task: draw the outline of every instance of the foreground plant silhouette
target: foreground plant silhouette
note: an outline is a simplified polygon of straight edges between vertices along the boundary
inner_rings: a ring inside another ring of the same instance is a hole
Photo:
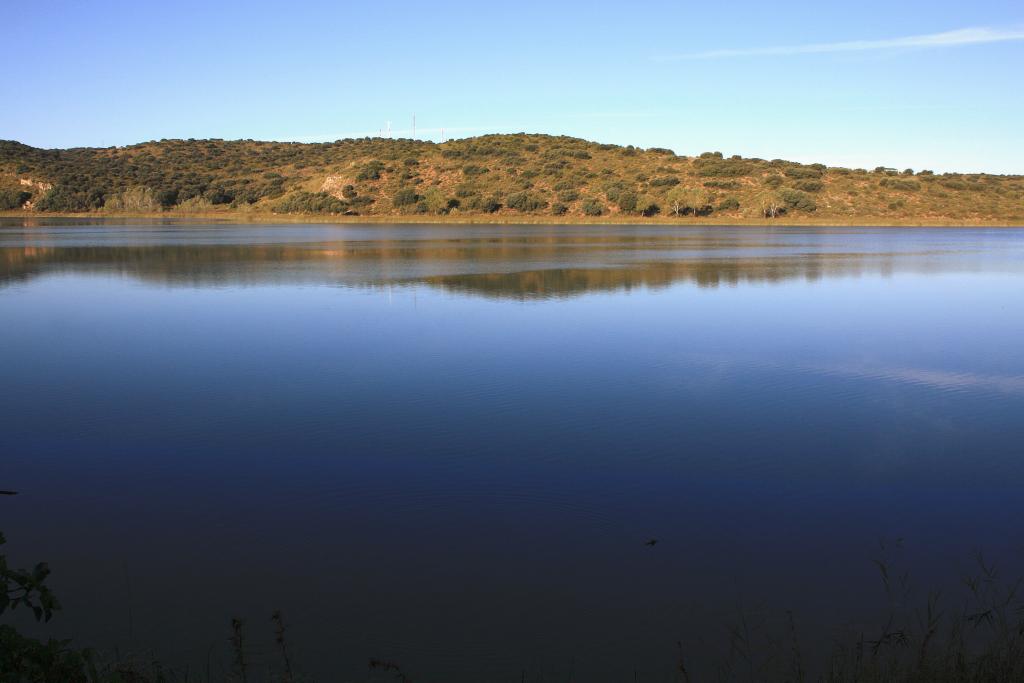
[[[882,546],[882,557],[875,559],[888,605],[875,623],[844,632],[819,667],[801,649],[797,615],[788,611],[778,617],[777,629],[771,626],[772,615],[741,613],[737,624],[728,630],[728,654],[715,671],[697,672],[688,656],[684,664],[685,645],[679,641],[673,682],[706,681],[861,683],[995,683],[1024,681],[1024,602],[1020,599],[1024,580],[1004,581],[995,565],[979,554],[975,558],[976,569],[961,579],[964,590],[959,597],[945,597],[935,590],[916,601],[909,576],[890,556],[891,547]],[[228,647],[232,655],[232,671],[213,677],[208,666],[204,676],[167,670],[153,659],[99,658],[92,650],[73,648],[69,640],[41,640],[24,635],[9,625],[0,625],[0,683],[191,683],[257,680],[251,666],[241,619],[231,619]],[[40,624],[48,622],[61,605],[46,583],[51,570],[44,561],[27,570],[9,568],[6,555],[0,554],[0,617],[15,610],[29,610]],[[285,640],[285,623],[279,610],[271,615],[276,649],[282,665],[278,671],[257,679],[279,683],[314,680],[295,673],[293,656]],[[368,673],[372,680],[412,680],[396,662],[370,658]],[[635,681],[647,680],[634,672]],[[523,671],[522,680],[534,679]],[[6,542],[0,533],[0,547]]]
[[[22,681],[53,683],[73,683],[98,679],[91,651],[71,649],[70,641],[50,639],[43,641],[25,636],[9,625],[0,625],[0,679],[5,682]],[[46,583],[50,570],[45,562],[38,563],[30,570],[11,569],[8,565],[6,555],[0,554],[0,615],[19,608],[31,610],[37,621],[48,622],[61,605]],[[0,532],[0,547],[7,542]]]

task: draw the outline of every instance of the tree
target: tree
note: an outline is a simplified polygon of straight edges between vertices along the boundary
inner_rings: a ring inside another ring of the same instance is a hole
[[[645,217],[652,216],[660,212],[660,208],[654,199],[654,198],[648,195],[642,195],[636,199],[636,206],[635,210],[641,215]]]
[[[675,216],[680,216],[685,210],[687,206],[688,195],[688,191],[685,187],[675,186],[666,195],[666,199],[669,208]]]
[[[706,211],[710,203],[710,195],[708,191],[701,187],[696,187],[687,189],[686,196],[686,206],[694,216],[700,215]]]
[[[766,218],[775,218],[785,212],[785,208],[782,201],[776,192],[769,190],[764,190],[758,196],[758,201],[761,207],[762,215]]]
[[[636,210],[638,198],[636,193],[632,191],[624,191],[618,197],[617,204],[619,209],[623,212],[631,212]]]

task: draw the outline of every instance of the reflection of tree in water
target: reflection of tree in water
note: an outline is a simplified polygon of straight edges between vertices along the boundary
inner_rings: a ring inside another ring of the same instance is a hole
[[[527,299],[580,295],[587,292],[666,287],[677,282],[689,282],[706,288],[750,282],[777,282],[900,272],[933,272],[956,267],[945,258],[956,252],[858,252],[845,245],[845,250],[829,252],[802,244],[770,242],[767,235],[739,238],[711,235],[550,235],[409,239],[263,244],[198,244],[0,247],[0,286],[49,273],[113,273],[174,286],[249,285],[296,282],[371,287],[390,283],[419,284],[488,297]],[[46,234],[26,233],[36,243]]]

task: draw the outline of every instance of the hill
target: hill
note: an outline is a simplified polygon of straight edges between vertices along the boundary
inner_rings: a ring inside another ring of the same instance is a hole
[[[243,140],[164,140],[114,148],[39,149],[11,141],[0,141],[0,210],[18,214],[141,214],[308,215],[410,218],[581,221],[597,220],[774,221],[898,224],[903,223],[1024,223],[1024,176],[957,174],[877,168],[872,171],[707,153],[694,157],[679,156],[667,149],[626,147],[537,134],[513,134],[460,139],[439,144],[411,139],[360,138],[308,144]]]

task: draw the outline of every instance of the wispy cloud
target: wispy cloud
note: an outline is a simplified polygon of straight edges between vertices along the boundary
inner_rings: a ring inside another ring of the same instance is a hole
[[[1024,41],[1024,28],[982,28],[961,29],[938,33],[900,37],[880,40],[866,40],[782,46],[715,50],[654,57],[658,61],[702,60],[766,56],[780,56],[843,52],[876,51],[913,48],[939,48],[1016,41]]]

